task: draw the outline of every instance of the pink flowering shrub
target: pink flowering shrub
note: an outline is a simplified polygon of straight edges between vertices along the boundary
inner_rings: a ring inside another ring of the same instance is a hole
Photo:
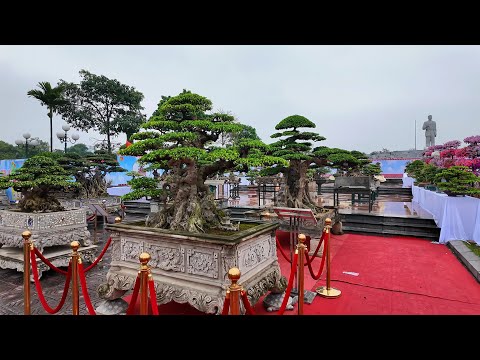
[[[455,159],[455,166],[462,166],[471,167],[473,163],[473,161],[474,160],[465,158]]]
[[[455,149],[451,148],[449,149],[447,149],[440,152],[440,158],[453,158],[455,155]]]
[[[464,141],[466,143],[471,144],[475,144],[475,145],[480,143],[480,135],[475,135],[477,136],[470,136],[465,138]]]
[[[460,146],[461,142],[458,140],[451,140],[453,141],[449,141],[443,144],[443,147],[446,149],[456,149]]]

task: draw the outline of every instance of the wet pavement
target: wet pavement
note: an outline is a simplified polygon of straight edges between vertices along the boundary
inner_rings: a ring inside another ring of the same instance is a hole
[[[0,315],[24,315],[24,300],[23,273],[12,269],[0,269]],[[57,306],[61,298],[65,283],[65,276],[52,270],[44,271],[40,280],[44,296],[49,306],[53,308]],[[86,280],[88,291],[93,307],[96,308],[103,300],[98,297],[96,290],[99,285],[105,282],[110,262],[110,252],[108,249],[101,261],[92,269],[86,275]],[[37,294],[35,284],[31,281],[31,315],[50,315],[44,309]],[[95,250],[95,256],[99,256],[107,241],[109,236],[108,232],[103,230],[100,225],[96,235],[93,229],[89,226],[93,240],[95,234],[98,247]],[[71,286],[63,308],[56,314],[61,315],[72,315]],[[88,315],[80,285],[80,315]],[[84,262],[86,267],[89,263]],[[62,267],[63,271],[68,268]]]

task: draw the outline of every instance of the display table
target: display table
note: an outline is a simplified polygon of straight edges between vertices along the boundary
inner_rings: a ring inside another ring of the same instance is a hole
[[[411,177],[407,176],[407,174],[405,173],[403,174],[402,183],[402,187],[405,188],[412,187],[414,183],[415,179]]]
[[[454,197],[432,191],[413,185],[412,190],[413,197],[412,202],[417,204],[432,215],[437,226],[441,228],[439,242],[446,243],[451,240],[472,240],[480,245],[480,199],[475,198],[468,196],[462,196]]]

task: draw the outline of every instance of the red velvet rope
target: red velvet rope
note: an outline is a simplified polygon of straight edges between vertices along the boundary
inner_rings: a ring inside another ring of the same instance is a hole
[[[157,303],[156,294],[154,286],[154,282],[152,278],[150,278],[148,282],[150,295],[150,300],[152,308],[152,311],[153,315],[159,315],[158,307]]]
[[[242,291],[241,294],[243,302],[246,312],[247,315],[255,315],[255,313],[248,299],[246,291]]]
[[[276,241],[277,247],[280,251],[282,255],[285,259],[286,260],[290,263],[291,263],[291,261],[285,254],[280,243],[279,242],[278,238],[276,238]]]
[[[64,305],[70,284],[71,274],[71,263],[69,263],[68,270],[66,277],[66,280],[62,297],[58,306],[53,309],[49,306],[43,294],[42,288],[38,276],[38,272],[35,253],[30,251],[31,256],[31,260],[32,272],[38,296],[44,308],[48,313],[53,314],[57,313]]]
[[[311,260],[309,260],[309,256],[307,251],[305,254],[310,274],[314,280],[318,280],[320,277],[323,271],[324,266],[326,257],[326,252],[327,254],[326,248],[328,245],[328,238],[326,235],[325,240],[325,244],[320,266],[320,268],[317,274],[315,275],[311,266],[311,262],[313,261],[313,256]]]
[[[324,230],[320,239],[320,240],[314,253],[312,256],[312,261],[317,255],[322,243],[323,243],[325,236],[326,232]],[[304,266],[308,264],[309,266],[311,262],[311,261],[308,261],[308,256],[307,258],[307,262]],[[305,252],[308,253],[308,251]]]
[[[230,298],[229,293],[227,293],[225,298],[224,301],[222,313],[222,315],[228,315],[230,307]]]
[[[290,296],[291,291],[293,287],[293,283],[295,275],[297,268],[298,257],[298,253],[296,253],[295,252],[293,261],[289,280],[287,288],[285,292],[285,296],[284,298],[281,306],[278,313],[279,315],[283,315],[284,312]]]
[[[104,248],[100,254],[93,263],[84,270],[86,272],[87,272],[92,269],[92,268],[98,264],[98,263],[103,257],[106,251],[110,245],[112,240],[112,238],[110,237],[107,242]]]
[[[139,291],[140,289],[140,275],[137,275],[137,278],[136,278],[134,287],[132,295],[126,314],[129,315],[133,315],[133,314],[137,300]]]
[[[55,271],[64,275],[67,275],[67,271],[62,270],[53,265],[49,260],[45,258],[41,252],[36,248],[34,248],[34,251],[37,256],[51,269]]]
[[[86,221],[90,221],[94,219],[96,215],[94,214],[92,215],[86,219],[88,220]]]
[[[90,315],[96,315],[96,313],[92,305],[91,300],[89,296],[87,287],[86,282],[83,265],[81,262],[79,265],[78,263],[78,272],[82,289],[83,297],[84,295],[84,300]]]

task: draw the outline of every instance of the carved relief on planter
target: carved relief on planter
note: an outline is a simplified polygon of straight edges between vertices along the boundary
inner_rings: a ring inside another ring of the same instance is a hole
[[[272,257],[272,246],[269,235],[263,235],[254,242],[250,244],[239,249],[239,268],[242,273],[246,272]]]
[[[158,268],[164,270],[175,271],[180,272],[184,272],[185,266],[184,248],[177,247],[161,246],[154,244],[150,243],[146,243],[144,251],[151,255],[151,259],[149,265],[153,268]],[[138,263],[138,257],[137,260]]]
[[[218,252],[215,251],[213,252],[207,250],[203,250],[187,249],[187,272],[191,274],[205,276],[216,279],[218,278]]]
[[[139,256],[143,251],[143,242],[138,242],[130,240],[125,239],[121,239],[121,260],[126,261],[133,262],[137,264],[139,264]]]

